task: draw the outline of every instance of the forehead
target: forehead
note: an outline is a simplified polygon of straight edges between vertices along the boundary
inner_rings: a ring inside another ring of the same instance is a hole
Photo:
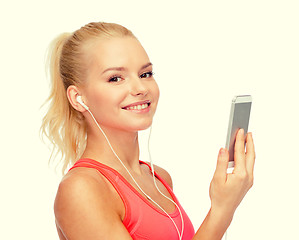
[[[101,69],[105,69],[111,67],[132,67],[142,65],[145,63],[149,62],[148,56],[144,49],[138,40],[133,37],[113,37],[115,38],[95,40],[89,49],[89,56],[91,59],[94,66]]]

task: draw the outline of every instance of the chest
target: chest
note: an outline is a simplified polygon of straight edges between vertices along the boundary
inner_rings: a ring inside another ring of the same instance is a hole
[[[172,191],[164,186],[170,197],[176,202],[177,206],[170,201],[166,199],[158,192],[156,197],[154,189],[151,197],[154,196],[158,199],[158,205],[163,204],[164,209],[163,210],[145,197],[130,184],[130,185],[116,179],[119,188],[123,189],[118,193],[122,194],[122,199],[124,203],[125,211],[125,216],[123,220],[123,223],[129,232],[133,239],[161,239],[165,240],[169,239],[176,240],[183,229],[184,234],[182,239],[191,239],[194,234],[194,230],[191,222],[187,215],[179,204]],[[163,197],[165,201],[164,203]]]

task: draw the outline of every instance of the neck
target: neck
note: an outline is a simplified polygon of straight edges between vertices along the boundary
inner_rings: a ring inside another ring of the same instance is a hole
[[[127,168],[132,170],[138,172],[140,171],[139,158],[139,153],[138,132],[129,132],[101,127],[108,139],[113,149],[119,158],[124,164]],[[81,158],[90,158],[98,161],[115,169],[122,168],[121,164],[111,149],[106,139],[102,133],[98,128],[96,129],[87,129],[87,143],[86,148]]]

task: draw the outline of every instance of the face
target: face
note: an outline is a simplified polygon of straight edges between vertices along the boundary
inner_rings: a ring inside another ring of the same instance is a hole
[[[88,71],[86,82],[83,93],[85,102],[89,107],[95,118],[102,127],[116,129],[126,131],[133,131],[144,130],[150,126],[156,109],[159,97],[159,90],[153,76],[153,67],[145,51],[137,39],[130,37],[122,37],[120,38],[114,38],[106,40],[96,40],[99,42],[94,42],[90,51]]]

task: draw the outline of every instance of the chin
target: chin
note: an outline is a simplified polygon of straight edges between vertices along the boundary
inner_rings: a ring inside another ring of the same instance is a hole
[[[135,132],[136,131],[142,131],[147,129],[151,127],[153,121],[148,121],[148,122],[140,124],[137,124],[134,126],[131,125],[131,130]]]

